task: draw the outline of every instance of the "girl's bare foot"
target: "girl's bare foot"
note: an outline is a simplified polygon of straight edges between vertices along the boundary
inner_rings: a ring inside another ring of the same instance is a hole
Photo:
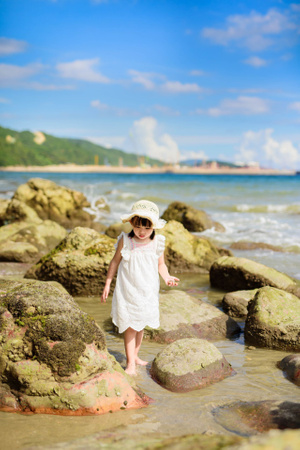
[[[138,357],[137,357],[135,361],[135,363],[138,365],[145,366],[149,363],[148,362],[143,360]]]
[[[136,372],[135,367],[135,363],[132,363],[128,364],[125,370],[125,373],[129,374],[127,375],[131,375],[133,376],[137,375]]]

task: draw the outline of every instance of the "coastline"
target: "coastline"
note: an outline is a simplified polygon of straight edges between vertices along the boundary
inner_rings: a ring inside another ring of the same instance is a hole
[[[143,174],[163,174],[167,173],[180,174],[193,174],[214,175],[218,174],[231,175],[296,175],[296,171],[288,170],[265,169],[257,167],[240,168],[218,167],[193,167],[181,166],[145,167],[135,166],[137,167],[89,165],[63,164],[58,165],[36,166],[14,166],[0,167],[0,172],[34,172],[57,173],[114,173]]]

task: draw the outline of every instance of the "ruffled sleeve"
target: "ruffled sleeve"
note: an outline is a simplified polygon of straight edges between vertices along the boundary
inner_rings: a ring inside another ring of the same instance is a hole
[[[163,253],[165,249],[165,236],[161,235],[157,235],[156,237],[157,241],[156,253],[159,258]]]
[[[115,243],[114,245],[116,249],[117,249],[120,239],[123,238],[123,247],[121,251],[122,258],[127,261],[129,260],[130,256],[130,250],[128,247],[128,238],[125,232],[123,232],[118,236],[117,241],[116,245]]]

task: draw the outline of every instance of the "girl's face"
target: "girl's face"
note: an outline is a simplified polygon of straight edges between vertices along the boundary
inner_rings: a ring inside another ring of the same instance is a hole
[[[136,237],[141,240],[145,240],[149,239],[153,231],[153,227],[138,226],[140,225],[134,226],[133,224],[133,230]]]

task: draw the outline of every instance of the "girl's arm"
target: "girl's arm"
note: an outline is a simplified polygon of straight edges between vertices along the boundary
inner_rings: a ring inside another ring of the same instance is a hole
[[[167,286],[177,286],[179,281],[180,281],[178,278],[174,277],[169,274],[168,269],[165,263],[164,258],[164,254],[162,254],[159,258],[158,263],[158,267],[159,273],[164,280]]]
[[[123,237],[119,240],[118,245],[115,254],[110,263],[108,270],[105,284],[103,292],[101,296],[101,303],[105,303],[110,291],[111,282],[115,275],[117,271],[119,265],[122,258],[121,251],[123,247]]]

